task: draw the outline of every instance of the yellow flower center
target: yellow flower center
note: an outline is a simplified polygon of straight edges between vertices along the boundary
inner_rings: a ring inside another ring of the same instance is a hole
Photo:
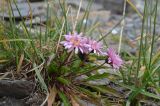
[[[76,40],[73,38],[72,37],[70,41],[74,44],[72,45],[77,46],[80,44],[80,40],[76,39],[78,40]]]

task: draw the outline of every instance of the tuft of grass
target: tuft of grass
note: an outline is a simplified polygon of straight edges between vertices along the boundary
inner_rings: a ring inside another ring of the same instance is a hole
[[[40,34],[35,32],[38,36],[34,36],[31,32],[32,22],[33,17],[30,13],[31,21],[29,28],[25,24],[25,18],[22,17],[15,0],[12,2],[8,0],[9,14],[10,16],[8,24],[7,22],[0,21],[0,70],[2,69],[7,72],[0,77],[0,81],[4,78],[9,74],[6,70],[17,70],[18,74],[25,73],[27,77],[33,76],[38,82],[40,86],[40,89],[44,91],[47,95],[46,99],[42,105],[44,105],[48,98],[53,99],[54,99],[52,104],[64,104],[65,106],[69,106],[75,104],[80,104],[80,100],[88,101],[95,104],[99,106],[103,104],[104,105],[119,104],[117,103],[128,105],[137,105],[141,104],[143,100],[150,100],[156,101],[160,100],[159,93],[160,95],[160,60],[160,52],[155,49],[155,45],[159,38],[156,33],[157,16],[158,0],[155,1],[145,0],[144,12],[143,16],[139,13],[135,6],[132,4],[130,0],[126,0],[135,10],[140,16],[143,20],[140,41],[138,39],[139,48],[138,52],[138,56],[129,54],[126,51],[119,53],[124,55],[124,59],[127,61],[124,65],[119,71],[114,73],[112,69],[102,63],[98,64],[100,60],[103,60],[107,57],[101,56],[101,57],[90,54],[88,54],[90,61],[86,63],[80,56],[73,53],[68,53],[60,43],[64,35],[70,32],[77,31],[78,33],[82,32],[88,35],[90,35],[99,24],[95,22],[92,27],[88,27],[87,22],[84,24],[84,20],[88,20],[89,16],[89,12],[93,2],[93,0],[90,1],[85,11],[82,19],[78,22],[78,17],[83,0],[81,0],[78,12],[76,18],[72,24],[69,20],[68,16],[71,12],[72,8],[71,6],[67,6],[64,0],[52,1],[46,0],[47,6],[47,21],[45,25],[45,33],[42,32],[41,27],[39,30]],[[15,20],[11,3],[15,4],[22,21],[18,26]],[[105,35],[101,34],[101,38],[97,42],[103,41],[108,48],[108,45],[104,38],[110,34],[115,27],[120,24],[125,17],[125,12],[122,19]],[[102,79],[107,78],[111,84],[101,85],[97,85],[90,82],[100,80],[104,80]],[[58,6],[61,13],[59,16],[58,12],[50,7],[50,4]],[[106,72],[102,74],[98,73],[99,69],[103,68]],[[124,92],[117,91],[116,87],[123,87]],[[56,89],[56,93],[50,91],[49,89],[54,89],[52,88]],[[86,79],[79,79],[83,76],[86,76]],[[50,95],[53,93],[55,97],[51,98]],[[119,102],[112,101],[112,99],[116,100]],[[23,31],[18,30],[22,28]]]

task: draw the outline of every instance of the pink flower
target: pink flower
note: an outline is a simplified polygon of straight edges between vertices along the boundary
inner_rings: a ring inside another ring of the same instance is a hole
[[[118,67],[121,67],[123,63],[123,61],[117,53],[116,55],[116,51],[112,48],[109,48],[107,51],[108,58],[107,61],[108,64],[112,65],[113,68],[118,69],[120,68]]]
[[[86,52],[85,51],[84,47],[85,49],[86,47],[85,48],[86,45],[85,44],[86,42],[84,38],[83,36],[82,38],[82,33],[79,34],[75,32],[73,34],[69,33],[68,35],[64,35],[65,37],[65,41],[62,41],[61,44],[63,44],[66,49],[68,49],[68,52],[70,52],[74,50],[75,50],[76,55],[79,51],[82,53]]]
[[[89,52],[92,52],[92,50],[94,54],[95,53],[99,55],[102,54],[102,50],[101,52],[102,47],[102,43],[98,42],[94,40],[88,39],[87,43],[88,43],[89,46],[88,47]]]

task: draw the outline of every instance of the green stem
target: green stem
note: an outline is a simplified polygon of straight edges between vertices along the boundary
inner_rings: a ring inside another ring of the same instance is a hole
[[[153,35],[152,38],[151,51],[150,56],[149,67],[149,71],[151,68],[151,63],[153,55],[153,51],[155,38],[156,32],[156,25],[157,15],[158,1],[159,0],[156,0],[156,7],[155,10],[156,8],[155,12],[154,23]]]
[[[142,49],[143,45],[143,39],[144,29],[145,21],[145,17],[144,18],[143,16],[142,28],[141,35],[140,43],[140,47],[138,59],[138,63],[136,73],[135,80],[136,78],[135,85],[136,86],[137,86],[138,78],[140,66],[141,62],[140,64],[141,60],[141,58],[142,54],[141,56],[142,51],[143,47]],[[144,17],[145,15],[146,13],[146,7],[147,1],[145,0],[144,12]]]

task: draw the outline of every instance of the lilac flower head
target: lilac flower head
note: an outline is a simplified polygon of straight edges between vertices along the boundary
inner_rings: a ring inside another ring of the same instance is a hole
[[[64,35],[65,37],[65,41],[62,41],[61,44],[63,44],[66,49],[68,49],[68,52],[70,52],[74,50],[75,50],[76,55],[79,51],[82,53],[84,53],[85,43],[84,37],[82,37],[82,33],[79,34],[75,32],[73,34],[69,33],[68,35]]]
[[[123,61],[119,55],[115,53],[117,52],[112,48],[110,48],[107,50],[108,60],[107,58],[107,63],[112,65],[113,68],[118,69],[120,68],[118,67],[121,67],[123,63]]]
[[[99,55],[102,54],[102,50],[101,52],[102,47],[102,43],[98,42],[94,40],[88,39],[88,42],[87,42],[89,46],[88,51],[89,49],[89,52],[93,51],[93,53],[95,53]]]

